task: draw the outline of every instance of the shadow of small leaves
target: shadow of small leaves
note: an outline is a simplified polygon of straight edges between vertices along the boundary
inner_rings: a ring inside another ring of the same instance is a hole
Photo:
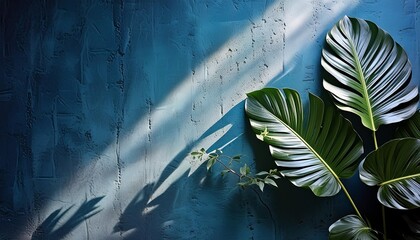
[[[118,233],[122,236],[124,233],[124,239],[161,239],[156,235],[160,230],[163,221],[159,215],[159,210],[164,204],[165,206],[165,201],[161,202],[162,201],[157,200],[157,205],[154,207],[148,206],[148,201],[150,196],[151,196],[154,185],[152,184],[148,184],[136,194],[134,198],[130,202],[124,211],[120,216],[119,220],[116,224],[113,229],[113,233]],[[166,209],[167,205],[162,208]]]
[[[64,210],[61,208],[56,210],[47,217],[38,227],[34,232],[31,239],[36,240],[62,239],[63,238],[70,233],[80,224],[85,220],[99,213],[103,209],[98,209],[99,207],[97,204],[105,197],[103,196],[95,198],[88,201],[86,199],[75,212],[70,216],[68,220],[61,225],[60,223],[63,219],[63,218],[75,205],[71,206]]]

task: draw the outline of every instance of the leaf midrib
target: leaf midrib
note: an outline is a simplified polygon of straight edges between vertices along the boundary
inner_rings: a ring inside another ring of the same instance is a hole
[[[354,43],[350,39],[351,39],[346,32],[345,34],[347,39],[349,39],[351,50],[354,57],[354,60],[356,64],[356,69],[355,69],[358,75],[363,90],[362,94],[367,106],[368,115],[372,128],[371,130],[376,131],[376,128],[375,123],[373,118],[373,114],[370,100],[365,77],[363,72],[362,69],[359,57],[356,50]]]
[[[392,179],[381,183],[380,182],[379,186],[383,186],[391,184],[395,182],[404,181],[402,180],[410,179],[418,177],[420,177],[420,173],[416,173],[418,174],[414,174],[401,177]]]
[[[276,119],[281,123],[295,135],[300,141],[304,143],[307,148],[316,156],[319,160],[328,170],[334,177],[338,182],[341,187],[344,188],[344,186],[337,174],[335,172],[327,163],[319,154],[316,150],[312,148],[310,144],[299,134],[292,128],[287,124],[266,108],[264,107],[273,117],[275,119]]]

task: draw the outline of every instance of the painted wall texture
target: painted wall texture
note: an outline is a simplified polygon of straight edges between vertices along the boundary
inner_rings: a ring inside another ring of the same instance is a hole
[[[327,199],[315,197],[310,191],[293,187],[287,180],[279,181],[279,189],[268,188],[264,193],[237,189],[235,177],[221,178],[217,170],[207,174],[205,167],[198,168],[189,178],[190,165],[189,152],[203,147],[207,149],[222,148],[228,154],[244,154],[249,165],[258,170],[273,166],[266,147],[255,139],[244,115],[243,106],[246,93],[266,86],[295,88],[305,96],[308,91],[320,94],[320,54],[326,32],[345,15],[372,20],[387,31],[406,49],[413,66],[413,79],[419,79],[420,0],[251,0],[144,0],[114,1],[108,0],[62,1],[1,0],[0,5],[0,43],[1,47],[0,82],[0,239],[294,239],[327,239],[329,225],[352,210],[346,198],[341,194]],[[347,181],[351,189],[363,187],[356,179]],[[363,205],[367,197],[356,192],[355,201]]]

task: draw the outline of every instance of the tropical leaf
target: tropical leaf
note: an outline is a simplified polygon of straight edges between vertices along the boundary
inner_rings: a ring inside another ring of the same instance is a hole
[[[379,186],[377,197],[380,202],[385,206],[397,209],[412,209],[420,206],[420,139],[410,138],[392,140],[386,143],[377,150],[372,152],[361,162],[359,167],[361,180],[368,185],[372,186],[376,185]]]
[[[377,237],[378,233],[369,227],[363,219],[361,219],[356,215],[349,215],[344,217],[332,224],[329,228],[329,233],[330,231],[329,238],[331,240],[351,240],[355,239],[360,240],[376,240],[379,238]]]
[[[351,112],[359,116],[364,126],[374,131],[378,129],[380,125],[399,122],[408,118],[416,112],[419,98],[417,87],[409,85],[412,75],[411,64],[403,48],[393,40],[391,36],[372,22],[345,16],[330,31],[326,37],[327,46],[323,49],[321,63],[323,67],[330,75],[325,77],[323,83],[324,88],[330,92],[338,108],[345,111]]]
[[[301,187],[309,187],[316,196],[332,196],[339,192],[342,184],[340,179],[352,176],[357,168],[358,159],[363,152],[362,140],[353,129],[351,123],[342,117],[333,106],[324,106],[323,101],[314,95],[309,94],[309,116],[305,119],[300,96],[295,90],[287,89],[280,90],[272,88],[266,88],[248,94],[245,106],[251,125],[258,138],[269,144],[270,152],[276,160],[276,164],[282,168],[281,174],[286,177],[295,185]]]
[[[402,123],[402,125],[397,129],[396,133],[396,137],[398,138],[411,137],[420,139],[420,111],[417,111],[412,117]]]

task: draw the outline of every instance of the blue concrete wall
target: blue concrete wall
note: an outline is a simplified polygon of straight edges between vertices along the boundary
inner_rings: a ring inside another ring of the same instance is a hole
[[[292,0],[199,0],[138,0],[122,1],[99,0],[79,1],[67,0],[55,1],[1,0],[0,5],[0,43],[1,47],[0,82],[0,239],[152,239],[326,239],[329,225],[352,210],[343,194],[327,199],[315,198],[310,191],[293,187],[286,181],[279,181],[280,189],[268,189],[263,193],[235,188],[236,178],[221,178],[216,171],[208,175],[203,167],[187,178],[190,165],[187,153],[202,147],[213,149],[229,144],[223,150],[230,154],[244,153],[248,162],[255,170],[272,166],[266,147],[257,141],[251,133],[243,112],[245,93],[267,86],[296,88],[304,94],[309,91],[320,93],[320,54],[325,34],[334,23],[345,15],[370,19],[389,32],[406,50],[413,64],[413,79],[419,79],[420,2],[413,0],[314,0],[310,1]],[[355,193],[356,202],[363,205],[367,196],[356,192],[360,186],[355,178],[347,182]]]

